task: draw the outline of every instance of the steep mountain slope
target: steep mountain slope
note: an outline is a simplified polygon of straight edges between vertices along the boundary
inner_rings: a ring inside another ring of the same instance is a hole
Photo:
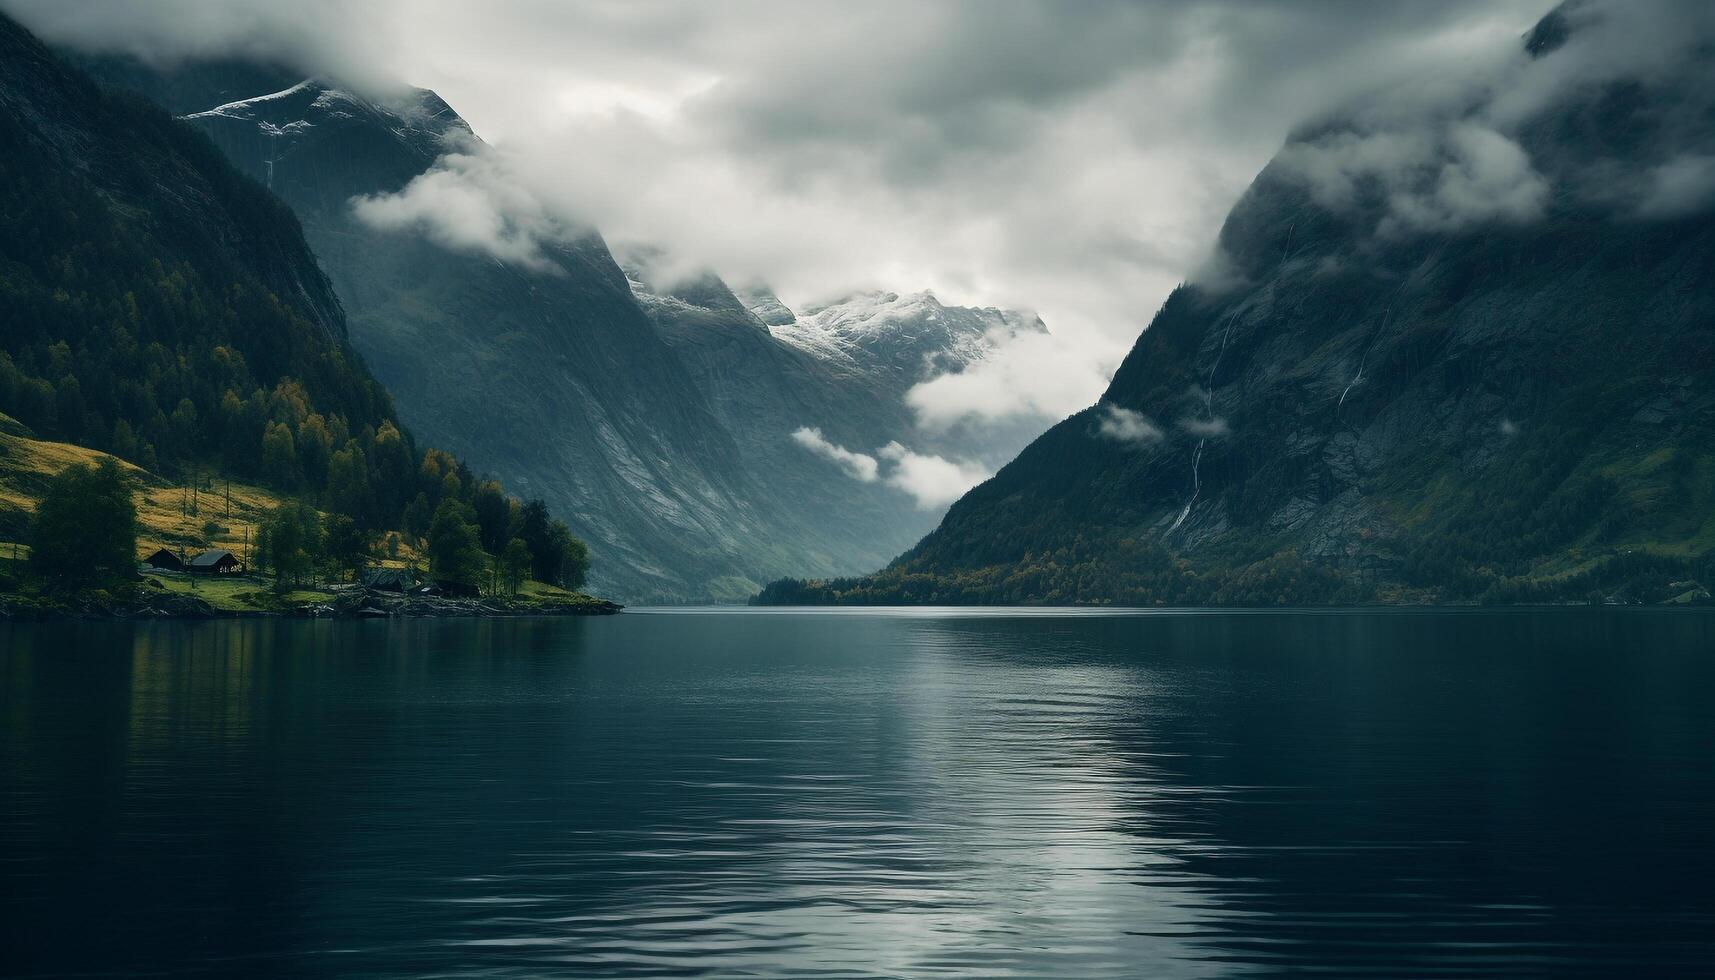
[[[113,97],[53,55],[19,25],[0,16],[0,324],[0,407],[47,435],[136,456],[143,445],[171,460],[203,452],[225,394],[247,395],[289,383],[312,410],[343,417],[353,429],[383,424],[392,416],[387,395],[345,346],[345,314],[288,209],[231,168],[206,140],[145,101]]]
[[[1715,534],[1715,201],[1715,88],[1706,39],[1617,66],[1615,53],[1637,49],[1633,7],[1574,3],[1545,19],[1500,78],[1437,101],[1378,100],[1298,133],[1256,180],[1221,230],[1222,274],[1176,290],[1153,320],[1097,405],[1052,428],[991,480],[954,505],[939,528],[882,574],[860,581],[776,584],[765,601],[1240,603],[1359,601],[1663,600],[1696,592],[1692,578],[1709,576]]]

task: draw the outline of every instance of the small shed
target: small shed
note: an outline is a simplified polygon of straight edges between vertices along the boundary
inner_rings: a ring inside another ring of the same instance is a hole
[[[404,593],[414,588],[418,584],[415,575],[405,568],[376,568],[364,573],[361,580],[364,587],[371,590]]]
[[[176,554],[162,547],[145,558],[143,564],[161,570],[182,571],[185,567],[185,562]]]
[[[243,568],[237,558],[229,551],[222,549],[212,549],[203,552],[191,559],[186,566],[186,570],[194,574],[219,575],[236,574]]]

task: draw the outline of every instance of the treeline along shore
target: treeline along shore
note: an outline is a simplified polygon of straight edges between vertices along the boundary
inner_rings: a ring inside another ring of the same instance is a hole
[[[477,485],[474,506],[449,490],[422,535],[397,530],[378,535],[355,526],[349,518],[257,487],[208,478],[189,486],[172,484],[109,456],[67,444],[31,439],[14,425],[0,434],[0,453],[12,464],[0,478],[0,492],[28,506],[26,519],[12,522],[14,540],[0,544],[0,621],[75,618],[208,618],[263,616],[360,618],[457,616],[600,615],[618,612],[621,606],[580,592],[588,555],[540,505],[502,496],[493,482]],[[490,551],[483,542],[506,541]]]

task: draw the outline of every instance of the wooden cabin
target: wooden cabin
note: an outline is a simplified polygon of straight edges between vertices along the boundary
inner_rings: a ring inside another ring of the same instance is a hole
[[[183,571],[185,567],[185,562],[180,556],[162,547],[142,560],[144,564],[154,569],[170,571]]]
[[[243,566],[231,552],[223,549],[210,549],[199,554],[190,560],[185,567],[187,571],[193,574],[214,575],[226,575],[239,573]]]

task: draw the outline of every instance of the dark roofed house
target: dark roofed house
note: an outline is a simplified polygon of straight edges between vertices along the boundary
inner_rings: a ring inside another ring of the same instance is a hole
[[[404,593],[417,586],[417,580],[414,574],[403,568],[375,568],[362,575],[362,583],[366,589]]]
[[[222,549],[212,549],[203,552],[190,560],[186,566],[186,570],[194,574],[224,575],[238,573],[242,568],[236,557],[229,551]]]
[[[151,554],[144,559],[144,564],[156,569],[178,571],[185,569],[185,563],[178,555],[166,549],[162,548]]]

